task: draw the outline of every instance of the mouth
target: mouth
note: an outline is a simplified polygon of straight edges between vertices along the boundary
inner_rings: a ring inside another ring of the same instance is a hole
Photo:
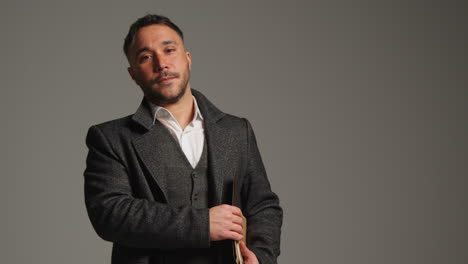
[[[163,83],[168,82],[176,78],[176,77],[169,76],[167,77],[162,78],[157,82],[159,83]]]
[[[161,75],[153,80],[152,81],[153,84],[157,84],[168,83],[173,80],[177,78],[179,78],[179,74],[176,72],[162,72]]]

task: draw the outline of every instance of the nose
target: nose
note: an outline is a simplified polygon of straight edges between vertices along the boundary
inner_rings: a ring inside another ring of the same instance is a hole
[[[154,69],[156,72],[160,72],[165,70],[168,69],[168,65],[167,60],[163,57],[165,56],[161,55],[157,54],[158,55],[155,55],[154,65]]]

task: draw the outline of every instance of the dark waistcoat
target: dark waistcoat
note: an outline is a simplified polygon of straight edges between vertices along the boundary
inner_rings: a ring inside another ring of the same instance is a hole
[[[168,201],[170,205],[175,207],[186,206],[191,206],[197,208],[208,208],[208,159],[206,141],[205,141],[201,157],[195,168],[190,164],[177,141],[168,133],[166,133],[167,139],[166,143],[170,145],[169,151],[164,157],[165,171],[167,175],[167,188]],[[173,263],[208,264],[215,263],[216,256],[216,252],[214,248],[208,249],[179,249],[173,252],[169,251],[165,257],[165,263]]]
[[[192,167],[178,143],[173,138],[167,141],[170,143],[171,154],[165,155],[164,165],[167,176],[168,200],[171,205],[176,207],[189,205],[196,208],[208,208],[208,157],[207,153],[206,140],[203,149],[202,154],[198,163],[194,169]]]

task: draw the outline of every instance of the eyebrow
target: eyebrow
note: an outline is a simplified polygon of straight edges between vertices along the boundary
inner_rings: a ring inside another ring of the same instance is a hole
[[[176,41],[170,40],[166,40],[161,42],[162,45],[176,45],[177,43]],[[137,56],[141,53],[147,51],[151,50],[150,49],[149,47],[143,47],[139,49],[138,49],[136,53],[136,57]]]
[[[167,41],[163,41],[162,44],[165,45],[177,44],[177,42],[172,40],[165,40]]]
[[[143,47],[143,48],[138,49],[136,53],[136,55],[137,57],[140,53],[151,50],[147,47]]]

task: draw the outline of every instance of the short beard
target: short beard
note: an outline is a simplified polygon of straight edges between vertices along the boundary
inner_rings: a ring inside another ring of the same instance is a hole
[[[149,100],[155,104],[160,105],[169,105],[177,103],[184,95],[187,89],[190,76],[189,77],[190,73],[191,72],[187,71],[187,75],[185,80],[181,83],[179,87],[179,91],[175,96],[169,97],[165,96],[157,91],[151,90],[151,88],[147,90],[151,91],[151,94],[148,94]],[[160,82],[160,79],[167,76],[173,76],[177,78],[181,76],[177,73],[169,73],[165,72],[167,73],[162,74],[156,79],[152,81],[152,83],[156,83]]]
[[[150,100],[154,103],[158,105],[169,105],[177,103],[183,96],[185,94],[187,87],[187,85],[181,85],[179,92],[174,96],[170,97],[165,96],[158,92],[152,92],[150,96]]]

